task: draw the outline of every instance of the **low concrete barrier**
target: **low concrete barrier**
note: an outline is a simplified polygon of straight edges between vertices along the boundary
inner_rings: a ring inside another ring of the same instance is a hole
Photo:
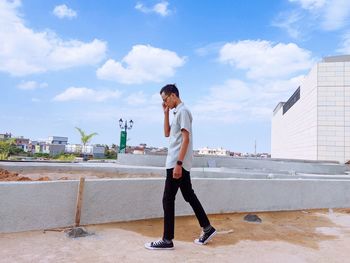
[[[193,186],[207,213],[222,213],[256,211],[275,211],[322,208],[342,208],[350,206],[350,180],[313,180],[305,179],[301,180],[257,179],[239,179],[227,178],[223,179],[211,178],[192,178]],[[74,222],[76,197],[78,188],[78,181],[54,181],[50,182],[0,182],[0,233],[43,229],[72,226]],[[163,191],[164,179],[158,178],[148,179],[108,179],[86,180],[85,185],[81,217],[82,225],[162,217],[163,213],[161,200]],[[191,207],[183,200],[180,190],[177,196],[176,215],[189,215],[193,213]]]
[[[193,167],[225,167],[230,168],[253,169],[262,169],[268,171],[279,171],[324,174],[342,174],[349,169],[346,165],[333,162],[319,161],[296,160],[272,159],[235,158],[233,157],[205,156],[196,156],[193,160]],[[118,157],[117,163],[123,165],[147,166],[164,167],[166,156],[150,155],[119,154]]]

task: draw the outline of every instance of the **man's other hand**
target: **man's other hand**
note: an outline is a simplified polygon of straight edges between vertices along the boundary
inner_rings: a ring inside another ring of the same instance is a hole
[[[180,165],[176,165],[173,171],[173,177],[174,179],[178,179],[182,177],[182,167]]]

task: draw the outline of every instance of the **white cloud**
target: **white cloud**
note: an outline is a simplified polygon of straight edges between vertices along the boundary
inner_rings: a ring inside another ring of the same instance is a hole
[[[156,124],[161,128],[163,124],[163,118],[164,116],[162,106],[162,101],[159,92],[152,94],[145,93],[142,91],[131,93],[127,95],[122,97],[127,99],[119,100],[118,105],[104,104],[104,111],[97,111],[90,108],[79,114],[79,119],[84,119],[90,121],[99,121],[97,122],[105,121],[109,122],[114,119],[117,123],[120,117],[124,118],[129,120],[132,119],[137,127],[144,127],[145,125]],[[161,130],[157,130],[161,133],[159,134],[162,135]]]
[[[309,69],[312,65],[314,63],[310,52],[299,47],[293,43],[286,44],[282,43],[275,44],[271,42],[262,40],[246,40],[226,44],[221,48],[219,60],[224,63],[227,63],[238,69],[242,69],[247,71],[247,77],[251,79],[283,78],[288,77],[302,71]]]
[[[45,88],[49,85],[47,83],[43,82],[44,83],[39,83],[35,81],[23,81],[17,85],[18,88],[24,90],[33,90],[41,88]]]
[[[154,93],[151,97],[150,102],[150,104],[158,105],[162,105],[162,100],[160,94],[161,93],[156,92],[158,93]]]
[[[138,105],[142,105],[146,103],[147,101],[146,95],[142,92],[144,91],[138,91],[140,92],[133,93],[126,97],[125,101],[130,105],[134,105],[134,106]]]
[[[287,12],[283,12],[278,15],[274,20],[272,23],[273,26],[278,27],[287,31],[287,32],[291,37],[296,39],[300,37],[302,34],[302,25],[299,23],[302,18],[302,16],[300,12],[293,11],[288,13]]]
[[[235,78],[226,80],[224,83],[212,86],[205,94],[198,98],[192,109],[196,120],[203,122],[220,123],[236,123],[254,121],[270,121],[273,110],[278,102],[287,100],[300,85],[304,79],[304,75],[300,75],[300,71],[305,71],[311,68],[313,61],[309,52],[300,48],[294,44],[274,44],[270,42],[261,40],[257,41],[249,40],[231,43],[227,43],[221,48],[219,61],[226,63],[246,72],[247,79],[244,78],[240,79]]]
[[[143,91],[137,91],[139,92],[132,93],[124,99],[128,105],[135,106],[135,107],[139,106],[149,105],[158,105],[160,109],[161,108],[162,102],[161,97],[159,93],[156,93],[152,95],[145,94]]]
[[[350,54],[350,31],[346,33],[345,33],[342,38],[343,39],[340,47],[337,51],[343,54],[348,54],[346,55]]]
[[[167,16],[170,14],[170,10],[168,8],[169,3],[167,1],[163,1],[161,2],[160,2],[151,7],[147,7],[145,6],[141,3],[140,2],[136,4],[135,9],[136,9],[144,13],[156,13],[162,16]]]
[[[109,99],[116,99],[120,97],[121,96],[121,92],[117,90],[97,90],[91,89],[84,87],[69,87],[68,89],[54,97],[53,101],[82,101],[101,102],[105,101]]]
[[[333,0],[328,3],[324,10],[324,19],[322,23],[323,28],[326,30],[336,30],[344,27],[349,25],[350,13],[350,1],[348,0]]]
[[[348,25],[350,16],[350,0],[288,0],[291,2],[297,3],[300,7],[308,12],[305,19],[299,22],[303,24],[310,23],[315,23],[315,20],[317,25],[321,25],[321,29],[328,31],[338,30]]]
[[[168,2],[162,2],[158,3],[153,7],[154,11],[162,16],[166,16],[169,15],[170,11],[168,9]]]
[[[64,18],[69,18],[69,19],[77,17],[77,12],[70,8],[64,4],[56,6],[55,7],[53,11],[53,14],[56,16],[61,19]]]
[[[251,91],[245,83],[239,80],[232,79],[227,81],[222,85],[215,86],[210,89],[209,94],[204,96],[198,100],[192,108],[194,114],[198,120],[213,120],[226,122],[237,121],[240,117],[236,114],[231,113],[242,111],[243,103],[248,97],[252,95]]]
[[[195,53],[199,56],[205,56],[214,54],[216,55],[224,44],[226,43],[224,42],[214,42],[216,43],[211,43],[196,49],[195,48]]]
[[[14,76],[23,76],[36,73],[40,73],[52,70],[58,70],[77,66],[92,65],[97,63],[104,59],[107,47],[106,43],[100,40],[96,39],[90,42],[83,42],[76,40],[65,41],[60,38],[54,33],[47,30],[46,31],[36,32],[32,29],[26,26],[25,23],[18,13],[18,9],[20,6],[20,1],[13,2],[5,1],[0,1],[0,39],[3,39],[0,43],[0,71],[6,72]]]
[[[269,121],[271,118],[273,110],[279,101],[284,101],[289,98],[300,84],[304,76],[299,76],[290,79],[280,80],[277,79],[273,80],[248,82],[236,79],[229,79],[221,85],[217,85],[210,88],[208,94],[199,98],[192,108],[196,120],[208,122],[209,121],[214,123],[217,122],[232,123],[252,121]]]
[[[326,0],[288,0],[291,2],[295,2],[301,5],[303,9],[312,10],[317,9],[322,7],[326,4]]]
[[[175,69],[182,66],[185,62],[185,57],[179,57],[175,52],[150,46],[151,45],[135,45],[132,49],[120,62],[110,59],[101,67],[97,71],[98,78],[107,80],[111,80],[126,84],[139,84],[147,82],[161,82],[167,78],[172,77],[175,73]]]

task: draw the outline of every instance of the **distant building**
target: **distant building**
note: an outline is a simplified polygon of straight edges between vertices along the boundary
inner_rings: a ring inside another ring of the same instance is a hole
[[[141,146],[136,146],[133,150],[133,154],[137,154],[141,155],[145,154],[145,147],[144,147],[140,145]]]
[[[55,144],[47,144],[44,146],[43,153],[47,153],[52,156],[53,156],[59,155],[65,152],[65,145]]]
[[[65,152],[65,145],[67,145],[68,141],[68,137],[54,136],[50,136],[47,140],[43,152],[46,153],[51,154],[49,155],[53,156],[59,155]]]
[[[242,153],[238,152],[230,152],[230,156],[237,157],[241,157],[242,155]]]
[[[51,137],[48,137],[47,144],[53,144],[64,145],[68,144],[68,137],[53,136],[49,136]]]
[[[90,149],[90,153],[92,153],[93,157],[96,158],[104,158],[105,156],[105,146],[101,145],[93,145],[91,150]]]
[[[83,146],[80,144],[67,144],[65,147],[65,153],[67,153],[78,154],[83,153]]]
[[[4,140],[11,139],[11,135],[12,137],[11,133],[3,133],[5,134],[0,134],[0,140]]]
[[[201,149],[200,148],[198,154],[201,155],[207,155],[224,156],[230,156],[230,151],[227,150],[222,148],[213,149],[207,148],[209,147],[205,147]]]
[[[156,147],[149,147],[145,149],[145,153],[147,154],[154,155],[167,155],[168,149],[165,147],[158,148]]]
[[[79,144],[68,144],[66,145],[65,146],[65,151],[66,153],[75,154],[85,154],[91,156],[92,156],[95,158],[104,158],[105,156],[105,146],[101,145],[87,145],[84,147],[83,145]]]
[[[28,152],[29,144],[30,139],[29,141],[29,139],[25,138],[22,136],[14,138],[15,140],[15,144],[17,148],[21,149],[25,152]]]
[[[34,154],[35,153],[43,153],[45,149],[46,143],[45,141],[30,141],[29,147],[28,151],[29,151]]]
[[[272,158],[284,158],[318,160],[334,160],[343,163],[350,159],[350,55],[345,56],[327,57],[313,67],[302,83],[295,91],[293,95],[289,98],[287,102],[279,102],[273,112],[271,135],[271,152]]]

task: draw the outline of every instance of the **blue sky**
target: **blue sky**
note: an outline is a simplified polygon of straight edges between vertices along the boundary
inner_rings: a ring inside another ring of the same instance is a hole
[[[36,1],[0,1],[0,112],[0,133],[9,132],[16,136],[24,136],[33,139],[43,139],[53,135],[69,137],[69,143],[79,143],[79,136],[74,127],[78,126],[87,132],[95,132],[99,134],[92,143],[119,144],[120,129],[118,123],[119,118],[133,119],[135,125],[128,133],[130,146],[145,143],[154,146],[168,146],[168,140],[163,137],[162,123],[163,119],[159,89],[167,83],[177,83],[182,99],[193,114],[194,147],[223,147],[232,151],[253,152],[256,139],[258,152],[270,152],[271,121],[272,111],[279,101],[286,101],[299,85],[312,66],[323,57],[350,53],[350,1],[346,0],[204,1],[173,0],[165,1]]]

